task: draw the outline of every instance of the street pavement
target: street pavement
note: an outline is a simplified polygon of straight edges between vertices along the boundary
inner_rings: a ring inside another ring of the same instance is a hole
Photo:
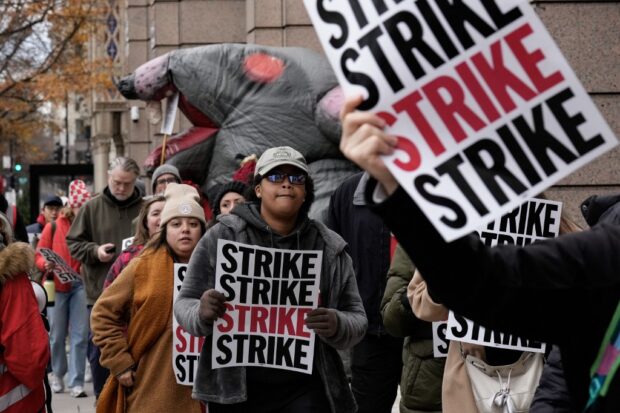
[[[65,393],[57,393],[53,394],[52,403],[53,413],[95,413],[96,409],[94,404],[95,400],[92,383],[85,383],[84,387],[88,397],[80,398],[74,398],[70,396],[69,391],[65,385]],[[399,413],[399,407],[400,391],[392,409],[392,413]]]
[[[70,391],[65,384],[65,391],[62,393],[54,393],[52,396],[52,407],[53,413],[95,413],[96,409],[94,404],[95,400],[92,383],[85,383],[84,389],[88,396],[89,397],[77,398],[70,397]]]

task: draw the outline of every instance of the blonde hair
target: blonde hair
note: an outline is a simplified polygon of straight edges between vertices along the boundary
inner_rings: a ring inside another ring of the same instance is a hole
[[[75,214],[72,208],[67,205],[68,206],[63,207],[61,211],[62,215],[66,218],[72,223],[76,215]]]

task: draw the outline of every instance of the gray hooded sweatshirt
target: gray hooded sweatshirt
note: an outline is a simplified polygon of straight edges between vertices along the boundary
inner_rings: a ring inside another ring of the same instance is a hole
[[[196,379],[194,383],[192,398],[224,404],[240,403],[247,400],[246,367],[236,367],[216,369],[211,368],[212,326],[199,317],[200,297],[206,290],[214,288],[217,246],[218,238],[259,246],[282,249],[323,250],[323,258],[320,285],[322,305],[337,310],[338,330],[334,337],[326,338],[317,335],[313,370],[318,371],[333,413],[355,412],[357,407],[347,381],[341,359],[336,350],[351,348],[363,338],[367,325],[367,320],[357,287],[351,259],[344,249],[346,244],[342,238],[322,224],[307,218],[301,219],[299,224],[291,234],[282,236],[272,231],[261,217],[256,204],[245,204],[235,207],[231,215],[220,216],[216,225],[210,229],[200,241],[192,254],[180,293],[174,304],[174,313],[180,325],[193,335],[207,337],[202,350]]]

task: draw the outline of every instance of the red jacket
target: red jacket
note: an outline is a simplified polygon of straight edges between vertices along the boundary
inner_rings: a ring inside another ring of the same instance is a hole
[[[65,239],[72,223],[62,213],[56,221],[56,227],[52,241],[52,224],[45,225],[37,245],[37,251],[42,248],[51,249],[56,253],[74,270],[79,274],[80,272],[81,263],[71,256]],[[46,260],[38,251],[35,257],[35,261],[37,268],[47,276],[45,269]],[[54,276],[55,287],[57,292],[71,292],[71,283],[63,284]]]
[[[31,283],[24,268],[29,268],[33,262],[33,252],[26,243],[13,243],[0,252],[0,280],[2,284],[0,294],[0,362],[0,412],[7,413],[45,412],[45,401],[44,378],[50,355],[47,335],[38,307]]]

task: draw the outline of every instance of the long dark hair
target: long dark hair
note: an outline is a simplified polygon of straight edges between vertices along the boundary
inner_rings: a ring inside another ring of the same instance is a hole
[[[314,187],[314,183],[310,175],[307,175],[305,186],[305,191],[306,191],[304,204],[303,202],[298,213],[298,219],[307,217],[308,213],[313,202],[315,198]],[[255,187],[260,184],[264,176],[257,174],[254,178],[251,187],[247,190],[245,198],[250,202],[256,203],[260,209],[261,203],[261,198],[258,198],[255,191]]]

